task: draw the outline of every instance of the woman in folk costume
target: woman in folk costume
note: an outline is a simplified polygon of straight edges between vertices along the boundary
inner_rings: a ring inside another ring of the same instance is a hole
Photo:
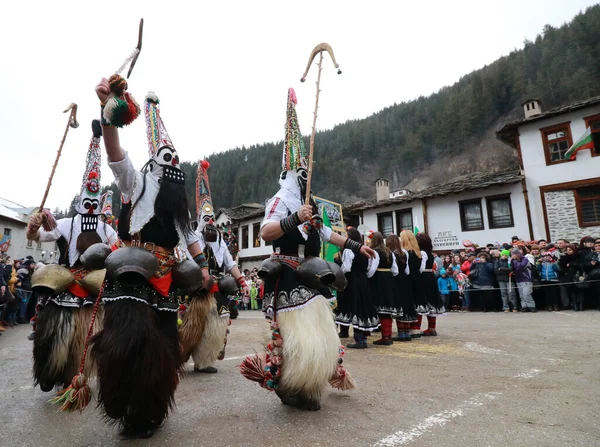
[[[373,259],[370,271],[370,278],[371,292],[379,318],[381,322],[381,331],[382,337],[378,340],[374,341],[373,344],[387,346],[393,344],[392,337],[392,319],[399,311],[397,296],[397,283],[396,278],[399,272],[395,254],[386,247],[383,235],[379,232],[375,232],[371,238],[371,247],[376,253],[375,259]]]
[[[87,154],[86,164],[79,201],[76,207],[78,214],[74,217],[57,220],[55,229],[46,232],[42,227],[42,215],[38,213],[32,216],[27,231],[27,239],[42,242],[56,241],[60,249],[59,265],[49,265],[37,270],[32,277],[33,290],[41,297],[39,301],[40,311],[38,317],[33,349],[34,367],[34,381],[44,391],[50,391],[56,383],[68,386],[73,378],[77,374],[91,317],[93,305],[97,298],[100,285],[104,278],[103,265],[86,265],[85,258],[87,249],[98,243],[103,243],[105,255],[110,251],[108,247],[117,241],[117,236],[114,230],[98,219],[100,208],[100,145],[101,128],[99,121],[95,120],[92,125],[93,134]],[[88,363],[88,375],[91,371],[93,363]],[[96,322],[101,325],[101,317]]]
[[[163,423],[173,404],[181,363],[177,329],[177,314],[178,304],[174,291],[173,276],[177,262],[174,249],[182,239],[199,267],[198,272],[201,281],[208,282],[207,261],[190,226],[189,213],[185,191],[185,176],[180,167],[178,155],[159,114],[158,98],[150,91],[144,103],[150,159],[139,172],[135,169],[126,151],[121,148],[117,128],[108,123],[103,112],[103,136],[109,164],[123,199],[119,218],[118,231],[121,246],[106,259],[107,275],[102,296],[105,307],[104,329],[92,339],[92,352],[98,367],[99,404],[106,418],[120,424],[122,436],[148,438]],[[102,106],[111,100],[111,86],[106,78],[95,88]]]
[[[424,252],[422,252],[415,236],[412,231],[403,230],[400,234],[401,247],[408,252],[407,265],[409,272],[407,279],[407,288],[413,295],[413,306],[417,306],[417,297],[422,295],[422,289],[423,289],[421,272],[425,267]],[[422,319],[421,313],[418,313],[419,309],[415,307],[415,312],[411,314],[413,316],[408,323],[411,338],[420,338],[421,335],[420,330]],[[403,332],[406,332],[407,326],[403,325]]]
[[[432,242],[428,234],[424,233],[420,233],[415,237],[421,250],[422,259],[421,276],[421,287],[419,292],[416,296],[417,310],[419,314],[427,316],[428,328],[420,335],[427,336],[437,336],[436,325],[437,316],[445,314],[445,309],[442,298],[437,285],[437,280],[433,269],[434,265],[434,260]],[[419,320],[415,329],[420,331],[421,320]]]
[[[374,255],[373,251],[358,242],[340,236],[318,222],[313,216],[318,214],[315,206],[305,204],[307,172],[308,160],[298,125],[295,107],[296,97],[293,89],[288,89],[286,135],[284,143],[282,172],[279,179],[280,189],[267,203],[261,229],[261,237],[266,241],[273,241],[273,253],[270,259],[264,262],[259,273],[265,281],[265,292],[263,302],[263,310],[272,321],[273,342],[267,346],[268,353],[247,358],[241,365],[241,371],[244,376],[261,384],[264,388],[275,391],[284,404],[312,411],[319,410],[321,395],[330,380],[350,379],[341,366],[340,343],[330,306],[319,290],[323,287],[317,277],[306,272],[312,263],[329,270],[329,264],[319,258],[321,239],[368,257]],[[335,381],[331,384],[343,385],[348,383]]]
[[[344,290],[339,292],[337,298],[338,306],[335,310],[337,325],[348,327],[352,325],[355,343],[345,345],[349,348],[356,349],[367,349],[367,334],[379,327],[380,323],[372,296],[368,276],[375,272],[369,268],[375,265],[367,257],[355,254],[352,250],[344,249],[342,253],[342,269],[347,279],[348,284]],[[359,243],[363,240],[360,234],[355,228],[349,228],[347,232],[348,238]]]
[[[409,265],[410,256],[408,251],[402,247],[400,238],[393,233],[386,238],[386,245],[391,252],[395,255],[399,273],[396,277],[397,284],[396,284],[398,308],[398,312],[395,316],[398,334],[393,340],[405,342],[411,341],[410,328],[410,324],[418,320],[417,314],[415,309],[413,284],[410,278],[411,268]]]
[[[211,197],[208,175],[209,162],[202,160],[198,164],[196,187],[196,201],[198,220],[197,236],[208,263],[210,274],[214,281],[210,290],[202,289],[191,294],[189,308],[185,311],[179,331],[179,338],[182,349],[183,362],[187,361],[191,353],[194,363],[194,370],[203,373],[216,373],[217,369],[213,366],[216,360],[224,358],[227,332],[230,323],[229,296],[234,295],[239,287],[247,290],[247,286],[220,232],[214,225],[214,210]]]

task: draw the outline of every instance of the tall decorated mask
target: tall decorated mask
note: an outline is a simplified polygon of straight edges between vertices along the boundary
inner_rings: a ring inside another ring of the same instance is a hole
[[[179,156],[168,134],[165,126],[160,115],[159,104],[160,101],[154,92],[149,92],[145,99],[145,116],[150,159],[148,163],[148,169],[152,175],[158,178],[176,183],[185,184],[185,173],[180,169],[180,161]]]
[[[208,174],[209,162],[201,159],[198,163],[198,167],[196,185],[196,204],[198,219],[198,230],[203,234],[206,241],[209,242],[215,242],[218,238],[218,231],[214,224],[215,215],[211,195]]]
[[[76,207],[77,212],[82,216],[82,231],[95,231],[97,226],[97,218],[101,210],[101,198],[100,200],[101,180],[100,174],[101,162],[100,139],[102,134],[100,124],[98,120],[93,120],[92,125],[93,135],[87,152],[86,165],[82,181],[79,201]]]

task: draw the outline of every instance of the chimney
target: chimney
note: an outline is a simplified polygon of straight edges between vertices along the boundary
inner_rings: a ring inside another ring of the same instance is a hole
[[[536,99],[528,99],[522,103],[523,108],[525,117],[525,119],[539,115],[542,113],[540,100]]]
[[[381,179],[376,180],[376,196],[377,202],[379,202],[385,200],[389,200],[390,197],[389,182],[387,179],[379,178]]]

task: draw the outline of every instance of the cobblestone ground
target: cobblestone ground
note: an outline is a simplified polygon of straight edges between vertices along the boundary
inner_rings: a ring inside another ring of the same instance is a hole
[[[244,355],[259,351],[268,334],[268,327],[258,312],[246,311],[233,322],[225,360],[218,364],[219,372],[216,376],[193,373],[191,364],[177,392],[177,407],[163,428],[149,441],[121,441],[115,428],[105,425],[93,404],[82,414],[60,414],[46,402],[51,396],[33,388],[31,378],[31,342],[27,340],[28,326],[7,329],[0,338],[1,446],[177,446],[392,446],[399,445],[432,446],[600,446],[600,312],[539,312],[535,314],[452,314],[438,319],[438,336],[412,342],[348,352],[345,363],[358,384],[358,389],[348,392],[329,391],[324,397],[321,412],[305,413],[281,405],[277,397],[242,377],[236,368]]]

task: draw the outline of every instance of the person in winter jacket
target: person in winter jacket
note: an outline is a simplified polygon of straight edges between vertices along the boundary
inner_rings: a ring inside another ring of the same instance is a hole
[[[468,278],[471,270],[471,266],[476,257],[475,253],[476,252],[472,251],[465,254],[466,260],[462,264],[460,268],[462,273]],[[469,311],[471,307],[471,293],[470,284],[464,288],[463,296],[464,300],[463,305],[463,310]]]
[[[471,281],[473,289],[473,301],[478,301],[484,313],[490,310],[498,310],[494,304],[494,296],[493,291],[495,280],[494,265],[491,261],[488,252],[481,252],[471,265]]]
[[[513,273],[513,278],[516,283],[519,294],[521,300],[522,312],[536,312],[535,302],[534,301],[532,295],[533,288],[532,275],[529,262],[523,255],[520,249],[513,249],[512,256],[511,266]]]
[[[566,246],[564,255],[559,258],[559,265],[562,274],[564,272],[565,276],[571,282],[575,281],[577,277],[581,277],[584,273],[583,267],[580,261],[580,256],[578,246],[574,244],[570,244]],[[575,284],[569,284],[569,293],[575,311],[583,310],[583,291],[579,285]]]
[[[540,275],[545,305],[545,309],[549,311],[559,311],[559,277],[560,269],[556,259],[553,255],[553,253],[548,251],[543,254],[537,266]]]
[[[449,310],[457,306],[452,304],[458,301],[458,286],[453,276],[449,276],[446,269],[442,268],[439,272],[440,276],[437,280],[438,288],[444,302],[444,306]]]
[[[512,274],[512,270],[510,262],[510,250],[502,250],[500,253],[500,258],[495,260],[494,268],[498,284],[500,289],[504,312],[517,312],[516,288],[516,284],[513,284],[510,280],[510,275]]]

